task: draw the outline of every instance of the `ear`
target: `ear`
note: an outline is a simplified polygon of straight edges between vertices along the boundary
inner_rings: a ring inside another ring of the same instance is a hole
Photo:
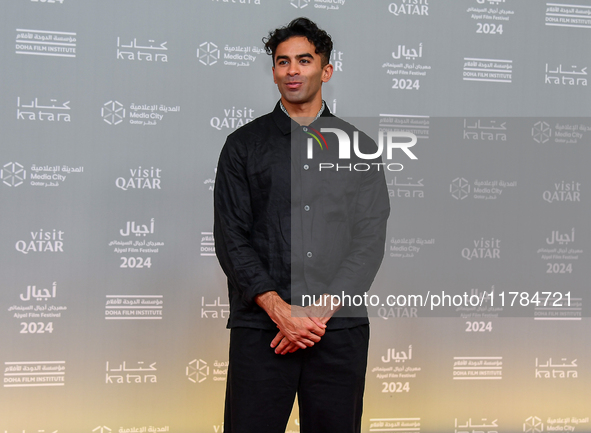
[[[277,80],[275,76],[275,68],[274,65],[272,68],[272,72],[275,85],[276,83],[277,85]]]
[[[333,72],[333,65],[330,63],[323,67],[322,76],[322,82],[327,82],[331,79]]]

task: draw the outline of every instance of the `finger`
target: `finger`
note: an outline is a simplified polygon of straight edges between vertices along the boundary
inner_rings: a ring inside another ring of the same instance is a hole
[[[324,332],[320,335],[312,333],[309,339],[314,343],[318,343],[321,339],[321,338],[324,334]]]
[[[301,341],[297,341],[293,343],[296,344],[299,348],[304,349],[309,346],[311,346],[314,344],[311,342],[313,344],[307,344]]]
[[[310,330],[311,336],[315,337],[314,338],[314,341],[318,342],[320,337],[321,337],[325,334],[326,330],[324,328],[320,328],[320,327],[315,326]],[[317,336],[318,340],[316,340],[316,338]]]
[[[309,346],[312,346],[314,343],[307,340],[296,340],[298,341],[293,341],[292,344],[294,344],[297,348],[304,349]]]
[[[325,332],[326,326],[322,321],[317,315],[315,315],[307,318],[309,322],[308,323],[307,329],[316,334],[322,336]]]
[[[281,355],[285,355],[285,354],[294,352],[299,349],[298,348],[297,346],[290,342],[289,343],[281,352]]]
[[[272,341],[270,345],[271,348],[275,348],[281,341],[283,338],[284,340],[284,335],[280,332],[279,331]]]
[[[278,354],[283,354],[284,351],[286,347],[290,346],[291,342],[286,338],[283,338],[280,343],[279,343],[275,349],[275,353]]]
[[[300,335],[296,333],[292,333],[291,335],[290,333],[290,338],[286,336],[285,337],[286,340],[289,341],[295,345],[299,348],[304,349],[307,347],[311,345],[304,342],[309,340],[303,335]]]
[[[305,338],[301,340],[305,345],[305,347],[311,347],[313,346],[321,340],[322,339],[318,336],[313,334],[312,335],[310,339],[305,339]]]
[[[325,323],[323,323],[321,318],[315,317],[309,317],[310,320],[321,329],[325,329],[326,327]]]
[[[295,345],[293,344],[290,346],[289,353],[292,353],[298,350],[299,348]]]
[[[320,340],[322,335],[324,334],[323,330],[318,329],[318,334],[315,333],[310,331],[303,331],[300,333],[300,337],[297,341],[303,341],[306,345],[307,346],[311,346],[315,343],[319,342]]]

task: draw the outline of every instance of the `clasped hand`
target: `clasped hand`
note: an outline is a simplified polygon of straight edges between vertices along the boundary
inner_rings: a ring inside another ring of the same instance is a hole
[[[290,306],[286,304],[289,309],[288,315],[283,314],[277,324],[279,331],[271,343],[271,347],[275,349],[275,353],[283,355],[294,352],[299,349],[304,349],[312,346],[320,341],[326,330],[326,324],[330,319],[335,311],[327,307],[313,306],[304,307],[294,306]]]
[[[278,296],[276,292],[272,291],[263,293],[255,298],[258,305],[262,307],[269,315],[279,329],[279,331],[271,343],[271,347],[275,349],[275,353],[283,355],[301,349],[312,346],[320,341],[325,332],[326,324],[337,310],[329,307],[325,301],[323,306],[314,306],[302,307],[289,305]]]

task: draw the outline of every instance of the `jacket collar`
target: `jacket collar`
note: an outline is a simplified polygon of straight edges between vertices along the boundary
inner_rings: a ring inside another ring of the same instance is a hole
[[[283,112],[280,105],[280,101],[278,101],[272,113],[272,117],[275,123],[282,133],[286,135],[292,132],[301,126],[296,122],[291,119],[287,114]],[[330,112],[326,103],[324,103],[324,109],[320,117],[334,117]]]

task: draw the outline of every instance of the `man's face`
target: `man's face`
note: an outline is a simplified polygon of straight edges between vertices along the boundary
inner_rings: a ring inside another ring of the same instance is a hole
[[[302,104],[321,100],[321,84],[329,80],[332,74],[332,65],[328,64],[323,67],[320,55],[315,53],[315,46],[305,37],[296,35],[278,45],[275,54],[273,71],[274,81],[277,85],[279,91],[284,99],[291,104]]]

